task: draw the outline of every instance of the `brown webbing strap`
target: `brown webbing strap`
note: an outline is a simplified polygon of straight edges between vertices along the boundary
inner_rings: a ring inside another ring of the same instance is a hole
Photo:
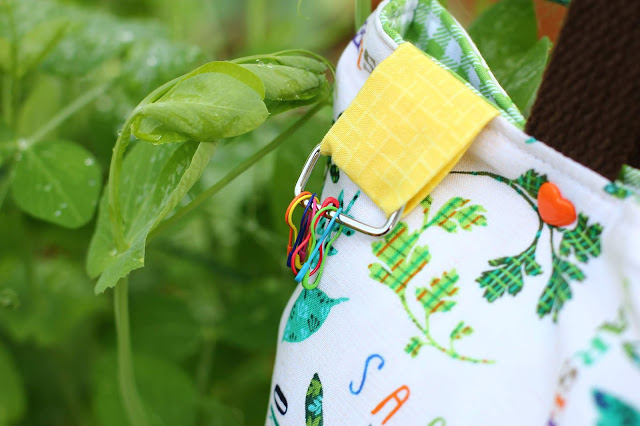
[[[565,22],[545,75],[526,127],[528,133],[566,155],[610,179],[614,179],[623,163],[640,168],[640,0],[572,0]]]

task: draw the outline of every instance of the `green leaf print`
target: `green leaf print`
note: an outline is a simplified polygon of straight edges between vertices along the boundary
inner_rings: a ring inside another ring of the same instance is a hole
[[[530,195],[534,198],[537,198],[538,193],[540,186],[548,181],[547,176],[545,175],[541,175],[533,169],[530,169],[514,181]]]
[[[486,218],[480,213],[486,211],[479,205],[465,206],[470,201],[459,197],[451,198],[434,216],[432,220],[427,219],[433,199],[429,196],[421,204],[424,209],[424,219],[422,227],[414,232],[410,232],[407,224],[402,222],[390,233],[381,240],[372,243],[373,254],[385,264],[374,263],[369,265],[370,277],[386,286],[396,294],[408,316],[421,335],[412,337],[403,350],[415,359],[423,347],[430,345],[454,359],[476,363],[490,363],[494,361],[471,358],[457,354],[453,342],[473,332],[472,328],[461,321],[451,333],[448,347],[443,346],[434,339],[429,330],[429,318],[434,313],[451,311],[456,304],[455,297],[459,289],[457,285],[459,277],[455,269],[444,273],[439,277],[432,279],[427,287],[415,287],[415,297],[425,310],[424,323],[418,320],[409,307],[406,290],[410,282],[432,259],[428,246],[418,246],[418,240],[421,234],[434,224],[448,232],[455,232],[458,226],[466,230],[471,230],[471,225],[486,226]]]
[[[428,220],[428,214],[432,204],[432,197],[429,195],[426,199],[421,202],[424,214],[424,221],[422,231],[431,226],[436,225],[448,232],[453,233],[457,231],[458,227],[466,231],[470,231],[473,226],[487,226],[486,218],[482,213],[487,212],[481,205],[471,205],[467,206],[470,200],[459,197],[450,198],[438,211],[431,220]]]
[[[623,348],[626,355],[629,359],[636,367],[640,368],[640,341],[636,341],[634,342],[626,342],[623,344]]]
[[[542,270],[540,266],[536,261],[535,256],[536,245],[534,243],[517,256],[512,256],[503,257],[489,261],[489,264],[497,268],[483,272],[476,280],[485,291],[483,295],[490,303],[501,297],[507,292],[513,296],[519,293],[523,287],[523,270],[526,275],[533,276],[541,274]]]
[[[323,426],[323,416],[322,407],[323,391],[322,384],[317,373],[315,373],[311,381],[307,390],[305,402],[305,416],[306,426]]]
[[[540,318],[550,314],[556,323],[558,315],[564,305],[572,296],[570,281],[583,281],[586,275],[572,260],[585,263],[601,254],[600,236],[603,230],[599,223],[589,224],[587,216],[582,213],[578,215],[577,224],[570,230],[551,225],[544,222],[538,211],[537,198],[540,186],[548,181],[547,176],[530,169],[514,180],[486,171],[453,171],[452,174],[487,177],[506,185],[519,194],[538,216],[539,226],[532,242],[524,251],[517,255],[500,257],[489,261],[489,265],[495,268],[484,271],[476,280],[485,291],[483,296],[489,303],[494,302],[506,293],[515,296],[523,289],[525,276],[535,276],[543,273],[543,269],[536,259],[536,253],[541,236],[546,227],[549,231],[551,255],[551,275],[537,303],[536,312]],[[553,237],[559,233],[563,235],[556,253]]]
[[[447,300],[444,298],[454,296],[459,289],[456,285],[459,277],[455,269],[451,271],[443,273],[442,278],[434,278],[431,282],[429,287],[420,287],[416,288],[416,298],[421,303],[428,315],[437,312],[448,312],[455,306],[456,302],[451,300]]]
[[[567,300],[571,299],[572,295],[571,289],[568,282],[572,280],[583,281],[585,277],[584,273],[575,264],[565,261],[554,255],[553,260],[552,274],[538,301],[537,312],[540,318],[550,313],[553,313],[553,320],[557,321],[558,314]]]
[[[345,298],[334,299],[326,295],[322,290],[316,288],[312,290],[303,289],[291,308],[284,332],[283,341],[294,342],[299,342],[306,339],[319,330],[334,306],[349,299]]]
[[[574,229],[565,232],[559,247],[559,251],[562,256],[567,257],[573,252],[575,256],[581,263],[587,263],[590,257],[594,258],[599,256],[601,252],[600,237],[602,230],[602,226],[598,224],[593,224],[587,227],[588,217],[581,213],[578,217],[578,223]]]

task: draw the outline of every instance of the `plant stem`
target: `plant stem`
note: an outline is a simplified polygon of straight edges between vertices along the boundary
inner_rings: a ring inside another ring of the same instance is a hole
[[[217,193],[241,174],[277,148],[311,118],[322,108],[327,104],[321,101],[308,111],[288,128],[274,139],[267,145],[239,164],[220,180],[193,199],[190,203],[183,207],[166,220],[162,222],[150,232],[147,241],[149,241],[160,233],[176,223],[195,209],[209,198]]]
[[[117,335],[118,359],[118,376],[121,399],[129,420],[133,426],[147,426],[148,422],[144,408],[136,386],[133,364],[130,335],[128,297],[128,278],[122,278],[115,287],[114,302],[115,319]]]
[[[370,0],[355,0],[355,30],[358,31],[363,24],[371,13],[372,5]]]
[[[129,116],[125,122],[114,147],[110,165],[107,190],[109,211],[109,215],[112,233],[116,247],[119,252],[123,252],[128,248],[124,235],[124,226],[120,210],[119,194],[120,178],[124,154],[128,145],[131,134],[131,126],[140,108],[158,99],[171,89],[184,76],[180,76],[163,85],[155,90],[142,100]]]
[[[95,87],[82,95],[73,101],[61,110],[46,123],[26,139],[26,148],[38,142],[51,131],[56,128],[85,106],[93,101],[105,92],[111,84],[111,82]]]
[[[504,177],[494,173],[488,172],[462,171],[451,171],[450,174],[457,174],[477,176],[482,176],[489,177],[510,187],[523,197],[536,213],[539,216],[538,208],[535,204],[517,185],[513,180]]]

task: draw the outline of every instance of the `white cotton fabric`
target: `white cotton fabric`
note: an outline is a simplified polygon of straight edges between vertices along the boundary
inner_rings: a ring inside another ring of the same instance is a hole
[[[588,216],[588,225],[599,224],[601,253],[584,264],[569,256],[585,275],[584,281],[570,281],[572,298],[566,301],[554,322],[551,314],[540,318],[535,308],[552,272],[552,250],[558,252],[563,233],[554,230],[554,243],[550,242],[551,227],[545,225],[535,251],[542,274],[523,277],[523,289],[515,296],[507,294],[490,303],[483,296],[485,289],[475,280],[493,267],[487,261],[520,253],[532,242],[539,225],[538,213],[511,187],[490,177],[455,174],[448,175],[432,194],[431,217],[451,198],[461,197],[484,208],[487,225],[449,232],[435,225],[421,233],[416,246],[427,246],[432,259],[409,281],[406,290],[408,308],[423,326],[426,312],[416,298],[415,288],[428,287],[432,279],[454,269],[459,276],[457,293],[445,299],[457,302],[449,311],[432,313],[429,318],[430,336],[446,348],[452,331],[460,321],[473,327],[473,333],[454,342],[458,355],[491,360],[491,365],[456,359],[433,346],[423,346],[414,358],[404,350],[411,338],[421,334],[393,290],[370,276],[369,264],[387,265],[373,253],[372,243],[383,240],[361,234],[341,235],[334,244],[337,254],[328,257],[319,289],[331,299],[348,298],[333,306],[317,331],[299,342],[283,340],[290,312],[303,290],[298,285],[285,309],[279,328],[278,343],[266,425],[309,425],[307,390],[315,374],[322,383],[321,414],[323,425],[537,425],[640,424],[640,364],[629,352],[640,345],[640,207],[631,199],[619,200],[604,192],[607,180],[543,144],[532,139],[502,118],[496,118],[479,136],[454,170],[488,172],[514,180],[532,169],[556,185],[578,212]],[[384,33],[375,13],[343,53],[336,72],[335,118],[346,109],[372,70],[358,69],[359,42],[365,44],[372,64],[380,64],[398,45]],[[384,213],[361,192],[348,215],[370,224],[384,224]],[[343,172],[335,184],[328,175],[322,197],[343,195],[345,206],[359,190]],[[392,399],[373,415],[374,408],[402,385],[410,390],[407,401],[384,423],[397,402]],[[419,206],[402,219],[412,233],[423,225],[423,208]],[[351,391],[361,386],[366,359],[376,353],[385,361],[379,370],[380,358],[371,359],[361,391],[357,395]],[[601,326],[606,323],[618,325],[617,333]]]

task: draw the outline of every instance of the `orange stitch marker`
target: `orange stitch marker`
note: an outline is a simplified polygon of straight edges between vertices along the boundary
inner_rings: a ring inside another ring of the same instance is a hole
[[[383,426],[400,408],[408,399],[410,394],[410,389],[405,385],[403,385],[388,396],[371,411],[371,414],[376,415],[386,404],[386,403],[393,399],[398,403],[382,422]],[[399,397],[399,393],[404,390],[406,393],[404,397]]]

